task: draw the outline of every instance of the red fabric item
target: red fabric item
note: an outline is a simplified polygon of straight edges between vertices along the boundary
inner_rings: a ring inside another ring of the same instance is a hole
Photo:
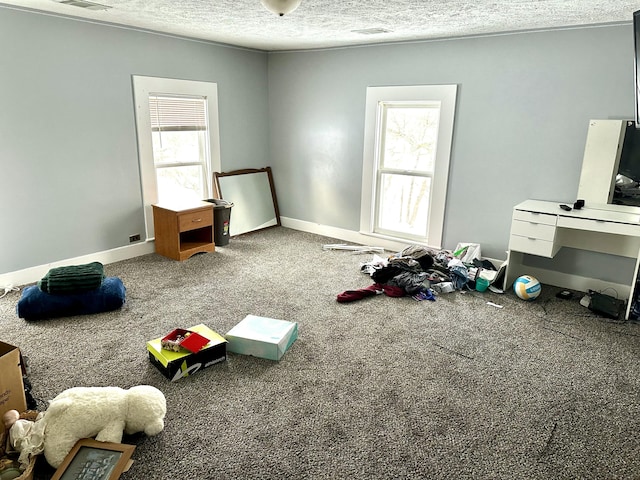
[[[337,295],[337,301],[341,303],[345,303],[354,301],[379,294],[383,292],[383,287],[377,284],[373,284],[365,288],[356,290],[348,290],[341,293]]]
[[[389,285],[383,285],[383,290],[386,295],[390,297],[402,297],[406,295],[405,291],[402,287]]]
[[[400,297],[405,296],[405,292],[403,288],[397,286],[385,285],[374,283],[374,284],[362,289],[345,291],[337,295],[337,301],[341,303],[353,302],[368,297],[383,293],[390,297]]]

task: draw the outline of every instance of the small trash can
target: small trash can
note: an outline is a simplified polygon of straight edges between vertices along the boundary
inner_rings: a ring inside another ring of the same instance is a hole
[[[214,223],[213,227],[214,233],[214,242],[215,246],[224,246],[229,244],[229,233],[231,209],[234,204],[230,202],[220,199],[207,199],[206,201],[214,204]]]

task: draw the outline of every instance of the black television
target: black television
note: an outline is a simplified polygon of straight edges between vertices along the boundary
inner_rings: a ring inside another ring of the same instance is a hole
[[[634,58],[635,120],[627,122],[624,133],[617,174],[615,178],[614,194],[611,203],[625,205],[640,206],[640,10],[636,10],[633,14]]]
[[[637,122],[627,121],[623,136],[622,147],[620,151],[620,155],[612,203],[624,205],[640,206],[640,128],[637,128]]]

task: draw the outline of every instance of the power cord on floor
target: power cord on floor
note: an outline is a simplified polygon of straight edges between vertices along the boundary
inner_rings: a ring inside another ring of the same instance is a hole
[[[4,286],[4,292],[1,296],[0,294],[0,298],[2,298],[5,296],[10,292],[16,291],[15,292],[21,290],[17,287],[12,286],[14,285]]]

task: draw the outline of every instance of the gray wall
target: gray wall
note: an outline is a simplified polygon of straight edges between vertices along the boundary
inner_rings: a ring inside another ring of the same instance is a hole
[[[145,232],[142,205],[131,78],[133,74],[216,82],[218,85],[222,170],[265,166],[268,162],[267,54],[238,49],[4,8],[0,8],[0,184],[1,220],[0,249],[0,274],[127,245],[130,234]]]
[[[358,231],[359,226],[365,99],[366,86],[426,84],[459,84],[444,235],[444,248],[454,248],[458,242],[480,242],[484,256],[506,258],[512,206],[528,198],[575,202],[588,123],[591,118],[634,118],[632,29],[630,25],[531,33],[488,37],[305,52],[274,53],[269,56],[269,102],[272,164],[282,216]]]
[[[272,165],[282,216],[355,231],[359,228],[364,116],[366,86],[458,83],[459,89],[443,246],[451,248],[461,241],[480,242],[485,256],[505,258],[512,205],[529,198],[574,202],[589,118],[631,118],[633,114],[633,45],[631,25],[368,47],[268,54],[99,25],[0,7],[0,200],[2,204],[0,240],[0,274],[126,245],[130,234],[144,232],[131,83],[132,74],[211,81],[219,85],[222,170]]]

